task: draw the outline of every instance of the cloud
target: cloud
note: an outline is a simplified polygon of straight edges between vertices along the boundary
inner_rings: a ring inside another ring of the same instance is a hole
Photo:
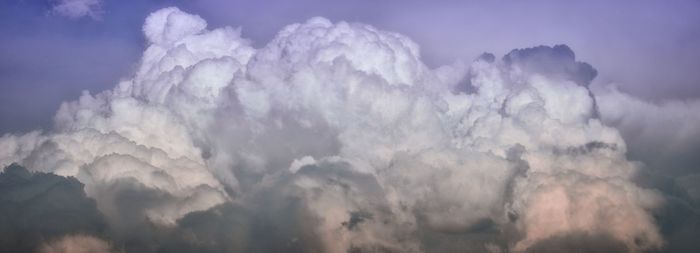
[[[100,19],[102,12],[101,8],[102,4],[102,0],[54,0],[54,4],[52,7],[51,12],[70,18],[75,19],[85,17],[89,17],[93,19]]]
[[[671,100],[660,103],[652,103],[632,96],[618,90],[614,87],[607,87],[596,92],[596,99],[599,101],[601,116],[606,124],[617,127],[628,142],[630,148],[628,155],[633,159],[643,161],[648,169],[640,177],[640,181],[668,189],[673,195],[683,198],[687,201],[698,203],[700,196],[696,182],[697,177],[700,176],[700,159],[697,155],[700,150],[700,117],[696,113],[700,108],[700,100]],[[672,188],[682,189],[680,193]]]
[[[525,49],[517,49],[512,51],[505,56],[503,60],[507,64],[517,65],[523,72],[536,72],[547,76],[551,78],[559,77],[565,80],[573,81],[580,85],[588,86],[596,76],[597,72],[590,64],[576,61],[574,52],[567,45],[557,45],[553,47],[541,46]]]
[[[652,103],[632,96],[618,90],[614,87],[608,87],[595,93],[600,105],[601,116],[606,123],[617,127],[630,143],[631,153],[636,159],[641,159],[651,166],[658,167],[667,166],[667,168],[657,168],[677,174],[686,174],[690,172],[698,172],[698,161],[695,155],[700,147],[700,117],[696,113],[700,108],[700,100],[671,100],[660,103]]]
[[[31,170],[78,178],[105,216],[115,241],[125,241],[127,251],[224,251],[415,252],[477,250],[524,252],[561,241],[601,241],[601,247],[614,246],[638,252],[661,248],[664,241],[652,213],[666,201],[660,192],[635,184],[635,177],[644,166],[626,158],[627,146],[619,131],[602,121],[588,85],[597,72],[590,65],[576,61],[573,51],[564,45],[515,50],[500,59],[486,55],[469,64],[458,63],[432,70],[421,61],[419,46],[405,36],[364,25],[317,18],[284,27],[267,45],[257,49],[233,27],[210,29],[202,18],[170,7],[151,14],[142,28],[148,43],[137,71],[110,90],[94,95],[85,92],[78,100],[64,103],[54,118],[55,127],[50,131],[0,137],[0,165],[19,163]]]
[[[107,232],[107,227],[102,214],[98,211],[94,200],[87,197],[83,191],[83,184],[74,178],[67,178],[47,173],[33,173],[20,166],[14,164],[4,168],[4,172],[0,174],[0,247],[7,251],[18,252],[31,252],[41,243],[45,240],[52,240],[64,235],[77,233],[94,234],[98,235]]]
[[[595,91],[599,105],[601,118],[606,124],[617,127],[629,145],[628,157],[644,162],[645,169],[635,179],[639,184],[659,189],[665,194],[666,202],[661,209],[656,212],[659,226],[667,242],[661,252],[693,252],[700,249],[700,245],[696,240],[690,239],[700,228],[700,214],[698,205],[700,197],[697,184],[700,173],[698,165],[700,161],[696,155],[700,150],[700,119],[695,112],[700,110],[700,103],[696,100],[670,100],[659,103],[654,103],[640,99],[620,91],[614,85]]]
[[[107,242],[95,237],[83,235],[75,235],[73,236],[66,236],[47,244],[41,246],[38,251],[40,253],[101,253],[120,252],[113,249],[113,247]]]
[[[591,235],[576,233],[568,235],[553,237],[539,242],[526,252],[538,252],[545,253],[550,252],[554,253],[559,252],[626,252],[630,251],[625,245],[612,239],[608,236],[599,234]]]

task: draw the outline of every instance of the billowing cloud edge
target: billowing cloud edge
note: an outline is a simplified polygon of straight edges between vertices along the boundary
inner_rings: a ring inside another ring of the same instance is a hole
[[[310,247],[326,252],[371,251],[419,252],[427,250],[423,231],[457,234],[487,233],[488,242],[474,246],[483,249],[522,252],[547,242],[584,235],[603,235],[630,252],[658,249],[665,243],[651,213],[665,202],[660,192],[637,185],[633,179],[643,165],[626,158],[627,146],[619,131],[611,126],[611,99],[595,97],[587,86],[597,73],[590,65],[576,61],[572,50],[563,45],[516,50],[498,60],[488,53],[470,64],[459,63],[431,69],[420,61],[419,46],[404,36],[365,25],[315,18],[285,27],[266,46],[257,49],[235,29],[227,27],[208,30],[206,20],[173,7],[151,13],[142,28],[148,43],[136,73],[110,90],[94,95],[85,92],[77,101],[63,103],[55,118],[55,127],[47,132],[32,132],[22,135],[4,135],[0,140],[0,166],[18,163],[34,171],[76,177],[112,226],[124,231],[143,221],[178,229],[205,221],[191,217],[243,217],[250,230],[223,230],[240,236],[241,244],[229,245],[217,239],[196,237],[208,234],[199,227],[186,240],[200,248],[212,244],[240,251],[256,249],[256,241],[250,234],[260,217],[277,216],[290,206],[262,203],[296,203],[282,235],[275,237],[299,248]]]

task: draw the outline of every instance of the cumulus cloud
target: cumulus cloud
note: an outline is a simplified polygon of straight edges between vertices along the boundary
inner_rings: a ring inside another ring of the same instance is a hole
[[[51,12],[70,18],[77,19],[77,18],[88,17],[95,19],[100,19],[102,12],[101,8],[102,4],[102,0],[54,0]]]
[[[576,61],[573,51],[564,45],[515,50],[500,59],[487,54],[470,64],[458,63],[432,70],[421,61],[419,46],[404,36],[365,25],[315,18],[283,28],[269,44],[257,49],[234,28],[208,29],[205,19],[170,7],[149,15],[142,29],[149,44],[134,75],[120,82],[114,89],[94,95],[85,92],[77,101],[63,103],[55,118],[55,127],[50,131],[0,137],[0,166],[18,163],[33,171],[74,177],[84,184],[86,195],[95,199],[117,241],[123,241],[127,251],[336,252],[439,252],[460,251],[525,252],[553,244],[569,247],[601,241],[591,249],[612,248],[637,252],[658,249],[665,243],[652,213],[666,202],[661,193],[634,183],[642,164],[627,159],[628,148],[619,131],[607,125],[608,113],[601,120],[596,99],[587,87],[597,73],[590,65]]]

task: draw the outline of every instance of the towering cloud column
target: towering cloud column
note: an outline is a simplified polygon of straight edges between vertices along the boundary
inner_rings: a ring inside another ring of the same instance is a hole
[[[334,23],[320,17],[286,27],[267,45],[256,50],[231,27],[208,30],[204,19],[170,7],[150,14],[143,28],[148,44],[136,73],[108,91],[95,95],[85,93],[78,101],[64,103],[55,118],[56,127],[47,133],[32,132],[22,136],[6,135],[0,139],[0,166],[16,162],[32,170],[77,177],[116,227],[146,219],[155,224],[186,230],[188,244],[227,247],[233,251],[262,250],[253,234],[261,217],[274,223],[276,230],[259,235],[286,241],[279,245],[328,252],[429,252],[448,240],[466,240],[480,233],[488,239],[471,250],[511,250],[519,253],[553,240],[578,236],[605,237],[632,252],[659,248],[663,243],[650,212],[664,201],[660,195],[631,183],[639,164],[625,159],[626,146],[618,131],[600,122],[596,102],[587,86],[597,73],[590,65],[576,61],[573,53],[566,45],[515,50],[499,60],[487,53],[470,65],[458,64],[431,69],[420,60],[418,45],[406,37],[362,24]],[[230,233],[238,244],[205,237],[208,226],[201,216],[240,224],[216,233]],[[453,237],[428,238],[431,233],[462,235]]]

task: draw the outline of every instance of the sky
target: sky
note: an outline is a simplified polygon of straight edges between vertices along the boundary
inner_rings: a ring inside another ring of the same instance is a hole
[[[698,252],[700,245],[695,239],[700,228],[700,51],[700,1],[319,1],[222,1],[10,0],[0,2],[0,141],[0,248],[21,252],[572,252]]]

